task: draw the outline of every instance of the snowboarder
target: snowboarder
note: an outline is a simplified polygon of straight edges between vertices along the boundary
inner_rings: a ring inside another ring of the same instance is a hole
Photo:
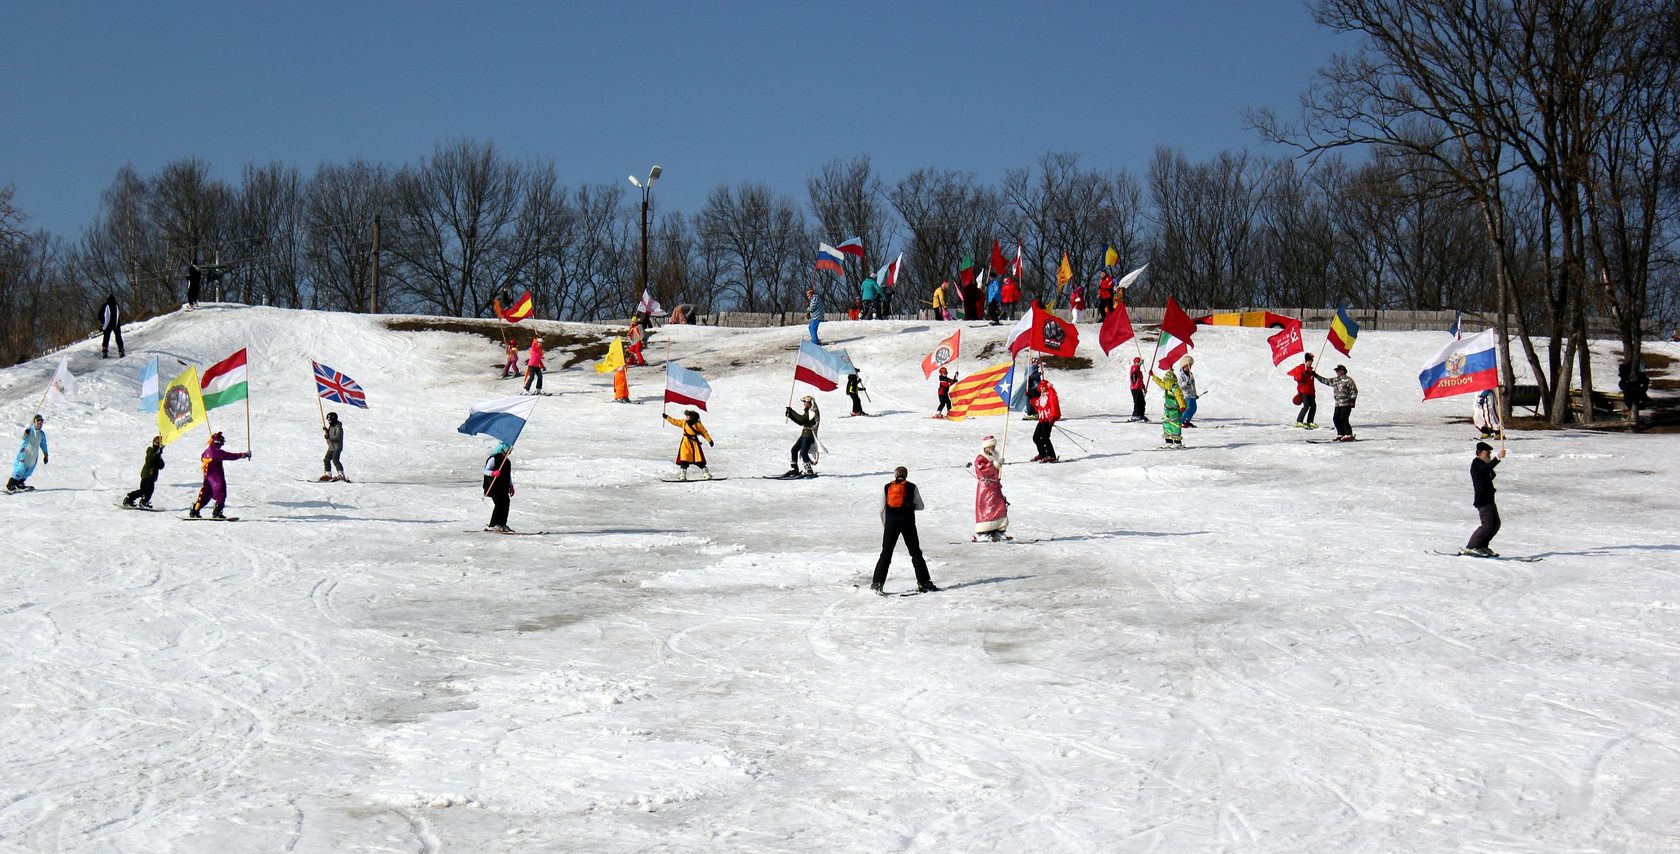
[[[341,481],[348,482],[342,465],[341,456],[344,446],[343,426],[336,412],[326,414],[326,425],[322,428],[327,445],[327,449],[323,460],[324,472],[318,481]],[[335,465],[338,471],[337,477],[333,476],[332,472]]]
[[[1493,448],[1485,442],[1478,441],[1475,447],[1476,452],[1470,468],[1473,491],[1473,505],[1478,510],[1480,523],[1460,554],[1481,557],[1498,557],[1489,547],[1493,538],[1502,526],[1494,498],[1496,490],[1493,484],[1496,468],[1506,455],[1503,449],[1499,451],[1497,460],[1493,458]]]
[[[1148,421],[1145,414],[1146,402],[1145,394],[1146,388],[1141,356],[1134,358],[1129,375],[1129,386],[1133,403],[1133,410],[1128,422]]]
[[[1351,413],[1357,403],[1358,390],[1345,365],[1338,365],[1334,370],[1334,377],[1328,378],[1313,372],[1314,377],[1320,382],[1331,386],[1335,406],[1333,414],[1333,422],[1338,434],[1335,441],[1348,442],[1356,440],[1350,421]]]
[[[797,412],[790,407],[785,407],[785,417],[802,427],[800,436],[790,450],[790,470],[782,477],[817,477],[813,466],[817,459],[816,448],[818,431],[820,423],[820,410],[813,397],[807,395],[802,398],[803,412]],[[802,459],[804,463],[803,473],[799,468],[799,464]]]
[[[1307,429],[1318,429],[1315,422],[1317,409],[1316,398],[1315,372],[1312,354],[1304,354],[1304,363],[1289,373],[1298,381],[1294,402],[1301,407],[1298,413],[1295,427]]]
[[[101,358],[108,358],[109,344],[114,334],[119,351],[119,358],[123,357],[125,353],[121,329],[121,312],[114,294],[109,294],[101,309],[100,319],[102,334],[102,347]]]
[[[1503,431],[1494,393],[1490,388],[1482,391],[1477,398],[1472,416],[1472,422],[1480,431],[1480,439],[1490,438]]]
[[[945,419],[951,407],[950,388],[959,379],[957,374],[948,374],[946,367],[940,367],[939,371],[938,390],[938,404],[934,418]]]
[[[1036,462],[1055,463],[1058,458],[1051,439],[1051,431],[1061,415],[1058,394],[1052,383],[1046,378],[1038,382],[1038,396],[1036,400],[1037,416],[1037,424],[1034,431],[1033,440],[1039,453],[1032,460]]]
[[[141,480],[139,488],[127,494],[122,503],[125,507],[138,507],[144,509],[152,509],[151,500],[158,477],[165,464],[163,457],[164,444],[161,436],[154,436],[147,449],[141,472]]]
[[[516,342],[510,339],[505,342],[505,360],[502,379],[520,376],[519,359],[519,349]]]
[[[1192,356],[1186,355],[1181,362],[1182,367],[1178,370],[1180,390],[1185,400],[1185,405],[1181,418],[1181,428],[1192,428],[1196,426],[1193,421],[1198,405],[1198,395],[1196,387],[1196,381],[1192,371],[1194,361]]]
[[[214,502],[212,518],[225,519],[223,512],[226,501],[227,488],[223,464],[225,460],[248,459],[252,456],[250,452],[232,452],[224,450],[225,438],[220,431],[211,436],[205,451],[201,455],[201,464],[203,471],[203,480],[199,494],[188,515],[192,518],[201,518],[200,509]]]
[[[6,488],[8,492],[33,491],[34,487],[28,486],[25,481],[34,473],[38,462],[44,464],[49,462],[48,442],[43,429],[44,420],[42,415],[36,414],[30,427],[26,427]]]
[[[493,512],[489,523],[484,530],[502,533],[514,533],[507,523],[511,497],[515,493],[512,475],[511,446],[505,442],[498,442],[484,464],[482,487],[485,495],[493,501]]]
[[[531,387],[534,379],[536,386],[536,394],[541,394],[543,385],[543,374],[545,367],[543,359],[543,347],[540,336],[532,335],[527,362],[526,380],[521,394],[531,394]]]
[[[195,261],[189,265],[187,272],[187,306],[188,310],[196,309],[201,290],[202,278],[202,272]]]
[[[708,445],[714,445],[713,439],[701,421],[697,410],[684,410],[684,419],[678,419],[669,415],[664,416],[667,422],[681,429],[683,434],[675,461],[680,470],[679,479],[686,481],[688,477],[688,469],[690,465],[698,466],[705,480],[712,479],[705,454],[699,443],[699,438],[704,438]]]
[[[977,480],[975,503],[975,541],[985,538],[995,542],[1006,539],[1008,501],[1003,493],[1001,485],[1001,468],[1003,461],[996,449],[996,438],[989,435],[981,439],[980,450],[972,463],[972,472]]]
[[[818,328],[824,317],[824,304],[821,296],[817,294],[813,288],[808,288],[807,292],[808,304],[808,329],[812,343],[821,346],[821,342],[818,335]]]
[[[852,416],[861,416],[865,415],[859,395],[866,389],[862,384],[859,372],[855,368],[848,376],[845,390],[852,402]]]
[[[1161,376],[1157,376],[1151,371],[1151,379],[1163,390],[1163,417],[1161,422],[1163,432],[1164,448],[1176,450],[1183,449],[1181,415],[1185,404],[1185,400],[1178,385],[1176,376],[1171,368],[1166,368]]]
[[[902,537],[909,553],[916,576],[918,593],[935,592],[939,590],[931,580],[926,562],[921,551],[915,520],[915,511],[925,509],[916,485],[907,479],[907,468],[900,466],[895,469],[893,481],[884,486],[880,515],[883,523],[883,542],[870,587],[876,594],[885,596],[884,585],[897,541]]]

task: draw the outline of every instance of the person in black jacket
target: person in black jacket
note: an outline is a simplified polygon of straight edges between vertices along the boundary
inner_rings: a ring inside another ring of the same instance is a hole
[[[860,416],[865,415],[859,395],[865,390],[858,371],[854,368],[848,377],[845,390],[852,402],[852,416]]]
[[[327,444],[327,449],[323,460],[324,472],[319,481],[339,481],[348,482],[341,459],[344,446],[344,432],[343,425],[336,412],[326,414],[326,423],[322,430]],[[332,472],[336,464],[338,473],[335,478]]]
[[[155,436],[147,450],[141,473],[141,482],[139,488],[127,494],[122,503],[126,507],[138,507],[144,509],[152,509],[151,500],[158,476],[165,465],[163,458],[164,445],[161,436]]]
[[[195,262],[189,265],[187,273],[187,306],[189,310],[196,309],[199,300],[203,275],[199,265]]]
[[[1497,460],[1493,458],[1493,448],[1485,442],[1477,442],[1475,459],[1471,463],[1470,471],[1473,488],[1473,504],[1479,512],[1480,524],[1459,554],[1481,557],[1499,557],[1489,547],[1492,539],[1498,532],[1501,526],[1501,520],[1495,503],[1494,470],[1505,457],[1505,451],[1500,449]]]
[[[880,514],[883,524],[883,546],[873,574],[871,590],[885,597],[884,585],[895,547],[901,535],[910,554],[918,585],[918,592],[935,592],[939,589],[931,581],[928,568],[920,548],[914,512],[925,508],[915,484],[907,480],[907,469],[901,465],[895,469],[894,480],[884,487]]]
[[[491,519],[485,530],[501,533],[515,533],[507,524],[511,497],[515,493],[512,475],[511,448],[506,442],[499,442],[485,462],[483,473],[483,485],[484,495],[492,499],[494,507]]]
[[[125,353],[121,329],[121,313],[114,294],[110,294],[102,306],[100,316],[102,335],[102,349],[101,358],[107,358],[111,339],[114,334],[119,351],[119,358],[123,357]]]

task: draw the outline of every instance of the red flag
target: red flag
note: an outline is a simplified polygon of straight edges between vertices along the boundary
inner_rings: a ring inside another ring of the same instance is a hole
[[[1196,330],[1196,323],[1177,303],[1173,297],[1169,297],[1168,301],[1160,328],[1174,337],[1187,343],[1191,340]]]
[[[1134,330],[1124,303],[1119,303],[1111,309],[1101,326],[1099,336],[1099,343],[1105,355],[1109,354],[1113,349],[1134,338]]]
[[[992,252],[991,269],[994,275],[1003,275],[1006,271],[1006,263],[998,240],[995,237]]]
[[[1034,305],[1031,314],[1030,345],[1031,349],[1057,356],[1070,357],[1074,355],[1078,344],[1078,331],[1073,325]]]
[[[922,363],[925,379],[939,368],[957,359],[960,352],[960,342],[961,332],[959,328],[950,336],[939,343],[934,350],[925,357]]]
[[[1279,365],[1290,356],[1305,352],[1301,332],[1302,326],[1299,321],[1294,321],[1267,339],[1271,349],[1274,366]],[[1293,320],[1288,318],[1284,320]]]
[[[1023,248],[1018,244],[1016,255],[1010,266],[1010,271],[1017,281],[1022,280],[1022,272],[1023,268],[1022,257]]]
[[[507,322],[516,323],[532,315],[532,299],[528,290],[506,310],[502,310],[498,302],[497,310],[500,317]]]

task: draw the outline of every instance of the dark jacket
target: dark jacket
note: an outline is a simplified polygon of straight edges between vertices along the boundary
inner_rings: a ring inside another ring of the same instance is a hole
[[[850,395],[856,395],[864,388],[858,374],[852,374],[848,376],[845,392]]]
[[[513,490],[513,465],[504,452],[489,456],[485,463],[482,487],[489,496],[504,496],[511,495]]]
[[[1496,491],[1493,481],[1496,475],[1494,470],[1501,460],[1495,458],[1485,461],[1478,456],[1471,463],[1470,472],[1474,492],[1473,506],[1481,507],[1493,504],[1495,500],[1494,496]]]
[[[919,490],[914,483],[907,480],[904,483],[906,488],[905,505],[900,508],[892,508],[887,504],[889,491],[893,484],[889,483],[883,486],[883,495],[881,509],[881,517],[884,522],[891,520],[914,525],[915,512],[924,508]]]
[[[816,438],[820,417],[815,411],[808,415],[803,414],[790,407],[786,407],[785,412],[787,418],[802,427],[802,437]]]
[[[152,479],[157,477],[165,465],[162,446],[148,446],[141,473],[142,479]]]
[[[100,319],[100,325],[101,331],[110,331],[118,329],[121,324],[121,314],[119,306],[113,297],[109,297],[101,306]]]
[[[338,451],[342,451],[344,446],[344,432],[342,422],[337,421],[329,422],[324,429],[324,433],[329,449]]]

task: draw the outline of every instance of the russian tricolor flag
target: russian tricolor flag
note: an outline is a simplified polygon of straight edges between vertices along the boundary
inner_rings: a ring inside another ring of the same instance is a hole
[[[820,243],[818,255],[815,266],[816,271],[829,270],[843,275],[843,258],[840,250],[825,243]]]
[[[1425,400],[1476,392],[1497,387],[1499,383],[1499,363],[1497,353],[1497,334],[1493,328],[1473,336],[1453,341],[1436,353],[1419,376]]]

